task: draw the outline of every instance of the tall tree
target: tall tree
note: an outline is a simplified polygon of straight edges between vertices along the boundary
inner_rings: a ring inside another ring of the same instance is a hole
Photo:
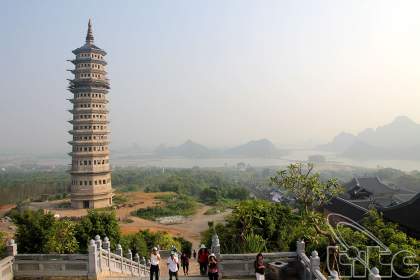
[[[54,224],[55,220],[52,214],[48,213],[44,214],[42,210],[34,211],[26,210],[22,212],[17,212],[13,213],[12,218],[14,222],[17,226],[17,230],[15,235],[19,248],[19,252],[24,253],[49,253],[46,249],[46,245],[48,241],[50,231]]]
[[[45,251],[50,253],[65,254],[77,253],[79,247],[78,242],[75,235],[76,231],[76,226],[74,222],[65,219],[63,220],[59,220],[54,222],[47,237],[47,241],[45,245]]]
[[[302,216],[318,233],[327,237],[333,242],[332,235],[325,229],[325,218],[317,211],[321,208],[333,198],[343,191],[336,178],[332,178],[325,182],[321,182],[319,173],[313,173],[314,165],[310,163],[307,164],[299,163],[289,165],[287,169],[285,170],[278,171],[276,176],[271,177],[272,184],[285,191],[295,199],[296,203],[300,210]]]
[[[101,238],[108,237],[111,243],[112,248],[115,248],[115,246],[120,240],[120,231],[118,223],[115,212],[116,211],[108,212],[93,210],[89,210],[87,215],[82,218],[78,224],[76,228],[76,237],[79,242],[79,247],[82,252],[87,250],[88,243],[92,239],[98,234]]]

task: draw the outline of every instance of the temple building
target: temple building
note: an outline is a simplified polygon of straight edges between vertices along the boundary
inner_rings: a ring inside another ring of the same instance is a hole
[[[73,108],[69,111],[73,117],[70,121],[72,128],[69,132],[72,136],[72,141],[68,142],[72,147],[71,155],[72,159],[70,172],[71,176],[71,204],[73,208],[102,208],[112,205],[112,199],[111,172],[109,160],[109,140],[107,100],[107,95],[110,88],[105,69],[107,64],[104,58],[106,52],[95,45],[93,36],[91,19],[89,21],[85,45],[73,50],[76,59],[70,60],[76,68],[68,71],[74,74],[74,79],[69,79],[69,91],[74,95],[69,100],[72,104]]]

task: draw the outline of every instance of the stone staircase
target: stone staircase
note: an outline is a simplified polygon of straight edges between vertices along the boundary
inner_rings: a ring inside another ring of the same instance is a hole
[[[149,276],[141,276],[143,277],[135,276],[107,276],[109,277],[105,277],[104,280],[149,280]],[[208,280],[208,277],[200,276],[186,276],[182,275],[181,277],[179,274],[178,279],[181,280]],[[164,277],[159,277],[159,280],[169,280],[169,277],[167,276],[162,276]],[[240,279],[242,280],[246,280],[248,279],[242,278]],[[174,280],[175,280],[174,276],[173,279]],[[253,280],[255,279],[253,278],[252,278]]]
[[[106,280],[149,280],[149,276],[144,276],[140,277],[136,276],[125,276],[127,277],[119,276],[109,276],[103,279]],[[179,280],[208,280],[208,277],[193,275],[195,276],[185,276],[183,275],[178,277]],[[232,280],[255,280],[255,277],[248,277],[232,278],[230,277],[227,279]],[[162,276],[164,277],[159,277],[159,280],[169,280],[169,276]],[[298,278],[289,278],[293,280]],[[175,280],[175,278],[172,279]]]

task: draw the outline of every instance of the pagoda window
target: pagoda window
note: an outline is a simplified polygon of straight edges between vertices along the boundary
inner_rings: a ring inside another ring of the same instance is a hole
[[[92,181],[89,181],[89,185],[92,185]]]
[[[79,185],[83,185],[83,182],[81,181],[79,181]]]
[[[106,184],[106,182],[107,181],[103,180],[103,184]]]
[[[84,181],[84,185],[86,186],[87,185],[87,181]]]
[[[84,160],[84,165],[87,165],[87,160]]]
[[[97,185],[97,180],[96,181],[95,179],[94,184]]]

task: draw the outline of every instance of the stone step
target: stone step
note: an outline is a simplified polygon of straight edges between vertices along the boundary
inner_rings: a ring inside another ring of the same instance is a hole
[[[108,276],[103,279],[105,280],[149,280],[149,276],[140,276],[142,277],[136,276]],[[179,274],[178,279],[181,280],[207,280],[208,278],[209,277],[199,276],[186,276],[182,275],[181,277]],[[169,277],[167,276],[163,276],[159,277],[159,280],[169,280]],[[173,277],[173,280],[175,280],[175,277]],[[240,280],[244,280],[246,279],[242,279]]]

